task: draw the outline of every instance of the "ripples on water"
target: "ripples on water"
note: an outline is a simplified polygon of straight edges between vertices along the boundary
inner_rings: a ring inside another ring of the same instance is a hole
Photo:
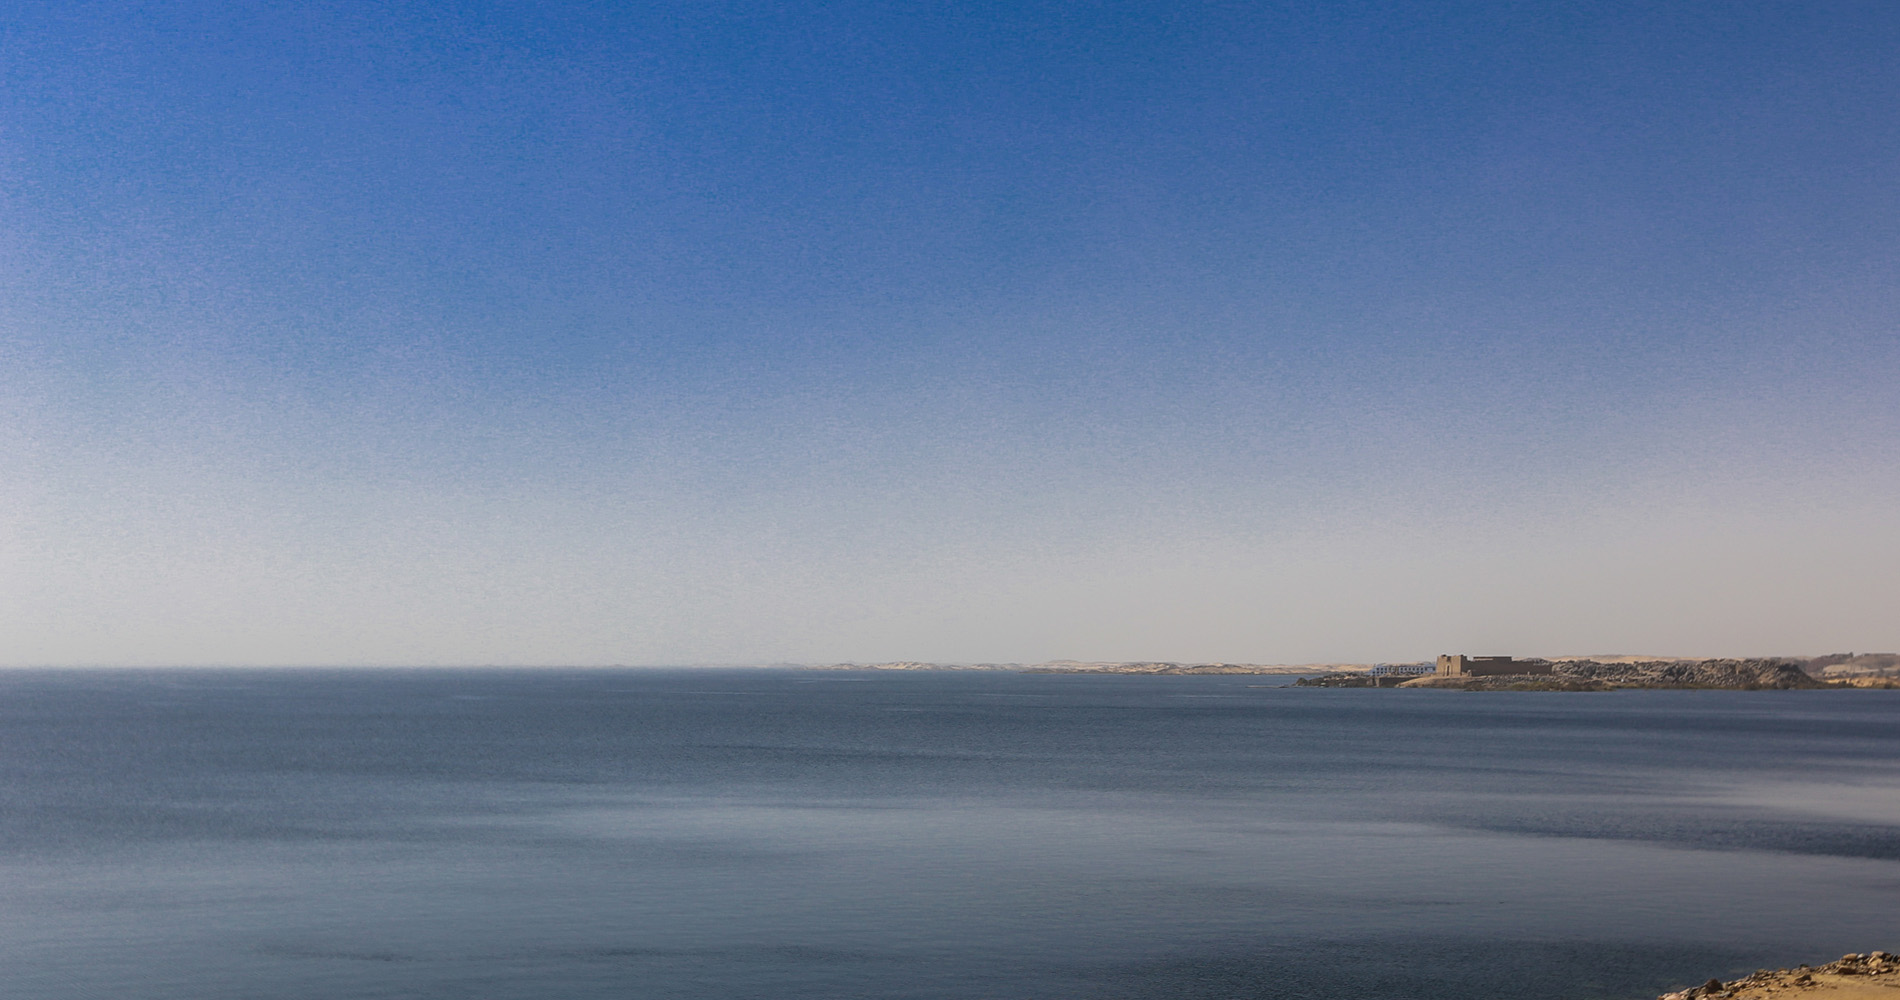
[[[1900,691],[1559,694],[1297,689],[1263,686],[1263,678],[725,671],[95,671],[0,673],[0,993],[13,998],[119,997],[1284,998],[1644,997],[1713,975],[1900,944]]]

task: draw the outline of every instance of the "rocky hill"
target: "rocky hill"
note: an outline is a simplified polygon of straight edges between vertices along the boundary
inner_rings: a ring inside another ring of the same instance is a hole
[[[1714,688],[1751,690],[1764,689],[1801,689],[1820,688],[1826,685],[1806,672],[1801,661],[1777,658],[1759,659],[1717,659],[1694,661],[1646,661],[1631,663],[1603,663],[1589,660],[1571,661],[1554,664],[1553,677],[1582,681],[1594,681],[1620,688]]]

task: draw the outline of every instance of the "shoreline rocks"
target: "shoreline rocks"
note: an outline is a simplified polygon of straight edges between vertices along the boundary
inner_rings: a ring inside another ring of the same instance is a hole
[[[1874,992],[1900,996],[1900,959],[1884,950],[1864,954],[1848,954],[1836,961],[1817,967],[1802,965],[1789,969],[1757,971],[1739,979],[1727,982],[1714,978],[1701,985],[1661,995],[1658,1000],[1763,1000],[1769,997],[1816,997],[1835,996],[1848,1000]]]

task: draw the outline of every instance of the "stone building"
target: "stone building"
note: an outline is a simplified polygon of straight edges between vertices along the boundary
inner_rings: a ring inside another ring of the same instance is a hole
[[[1511,656],[1474,656],[1445,654],[1437,657],[1436,676],[1480,676],[1534,674],[1550,674],[1553,666],[1547,662],[1515,661]]]

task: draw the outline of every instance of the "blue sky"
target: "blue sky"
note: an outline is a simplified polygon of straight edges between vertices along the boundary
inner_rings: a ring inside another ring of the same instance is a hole
[[[16,4],[0,15],[0,466],[0,661],[15,663],[653,663],[1081,657],[1292,661],[1422,658],[1441,651],[1783,653],[1899,647],[1900,321],[1900,10],[1887,4],[759,5],[752,4]]]

